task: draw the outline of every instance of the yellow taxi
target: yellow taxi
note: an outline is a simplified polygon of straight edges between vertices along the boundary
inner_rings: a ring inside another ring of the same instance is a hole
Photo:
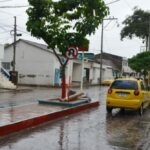
[[[150,93],[146,88],[145,84],[144,84],[143,80],[139,79],[129,78],[121,78],[113,81],[108,90],[106,102],[106,106],[107,112],[111,112],[113,108],[131,109],[139,110],[138,111],[141,116],[143,114],[143,110],[148,106],[149,106],[150,100]]]
[[[104,85],[108,85],[108,86],[115,80],[111,79],[107,79],[109,80],[103,80],[101,84]]]

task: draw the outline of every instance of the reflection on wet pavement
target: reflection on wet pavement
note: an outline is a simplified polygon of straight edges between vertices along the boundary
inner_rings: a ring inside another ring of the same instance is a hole
[[[0,109],[0,126],[6,125],[9,124],[20,121],[32,118],[43,115],[58,111],[60,111],[66,107],[62,106],[54,106],[50,107],[47,105],[39,105],[37,102],[36,104],[24,105],[25,106],[15,107],[13,106],[8,108],[2,109]]]
[[[137,111],[126,110],[123,114],[119,109],[113,110],[113,114],[107,114],[105,108],[105,104],[106,92],[107,88],[99,89],[99,87],[94,87],[90,89],[86,89],[89,95],[91,94],[96,99],[100,100],[101,104],[98,108],[91,109],[83,112],[57,121],[58,122],[53,122],[47,123],[36,128],[33,128],[4,138],[0,140],[0,150],[31,150],[29,149],[36,150],[148,150],[150,146],[150,111],[148,108],[142,117],[138,115]]]

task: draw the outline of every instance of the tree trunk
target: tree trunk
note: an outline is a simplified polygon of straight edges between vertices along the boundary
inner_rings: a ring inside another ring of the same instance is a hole
[[[148,37],[146,35],[146,51],[148,51]]]
[[[54,48],[53,51],[55,55],[60,63],[61,67],[60,71],[61,73],[61,84],[62,90],[61,97],[62,99],[66,98],[66,79],[65,72],[66,66],[69,60],[70,59],[66,59],[65,63],[62,61],[60,56],[59,56],[55,50]]]
[[[62,77],[61,75],[61,80],[62,84],[61,82],[62,89],[62,93],[61,97],[62,99],[66,98],[66,81],[65,70],[66,66],[64,65],[62,65],[61,71]]]

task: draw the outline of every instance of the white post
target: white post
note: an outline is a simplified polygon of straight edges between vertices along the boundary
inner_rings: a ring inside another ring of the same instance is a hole
[[[81,81],[80,90],[83,91],[83,83],[84,71],[84,51],[82,51],[82,61],[81,74]]]

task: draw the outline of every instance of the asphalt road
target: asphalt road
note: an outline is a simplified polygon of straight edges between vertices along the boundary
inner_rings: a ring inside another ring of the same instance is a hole
[[[126,110],[125,113],[120,113],[119,109],[113,110],[112,114],[107,115],[105,108],[105,102],[107,87],[99,88],[101,87],[93,87],[85,89],[85,92],[95,100],[100,100],[100,107],[96,108],[82,112],[78,114],[59,120],[55,122],[49,122],[44,125],[11,135],[11,136],[0,139],[0,150],[150,150],[150,112],[149,108],[145,111],[143,117],[139,116],[136,111]],[[8,107],[9,105],[8,101],[13,101],[17,105],[23,105],[29,103],[35,103],[37,98],[42,98],[49,97],[53,95],[58,96],[60,93],[60,89],[35,88],[31,91],[26,93],[0,93],[0,105]],[[13,95],[13,97],[10,96]]]

